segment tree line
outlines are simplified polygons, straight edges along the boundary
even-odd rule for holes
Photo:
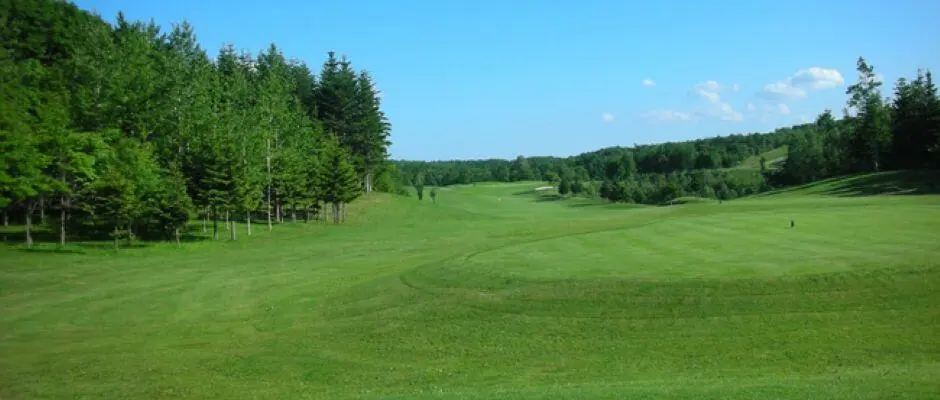
[[[62,246],[70,235],[111,236],[114,240],[161,236],[178,241],[185,223],[199,215],[205,232],[212,226],[213,237],[219,239],[221,222],[232,240],[236,239],[236,223],[241,222],[250,236],[252,221],[260,216],[269,229],[285,221],[331,219],[337,224],[345,219],[345,205],[371,190],[394,190],[387,159],[390,125],[381,109],[380,96],[368,71],[356,70],[348,59],[330,52],[316,77],[305,63],[289,59],[273,44],[256,55],[226,45],[212,58],[198,44],[192,26],[183,21],[164,34],[153,22],[129,21],[120,13],[113,25],[67,2],[54,0],[0,0],[0,203],[4,225],[13,220],[26,224],[26,245],[32,245],[35,217],[57,228]]]
[[[824,178],[851,173],[874,172],[889,170],[940,170],[940,103],[937,90],[930,71],[917,71],[913,79],[899,78],[895,84],[894,98],[884,98],[881,92],[882,83],[871,65],[861,56],[857,62],[858,81],[847,88],[846,93],[849,97],[841,119],[837,120],[830,110],[826,110],[811,124],[789,139],[789,155],[782,169],[769,177],[776,185],[801,184]]]
[[[489,181],[506,182],[536,180],[557,184],[560,193],[604,198],[610,201],[661,204],[686,196],[720,199],[730,199],[762,192],[786,185],[800,184],[837,175],[897,169],[940,169],[940,106],[937,99],[937,91],[929,71],[918,71],[914,80],[902,78],[897,81],[893,99],[883,99],[874,69],[862,58],[858,58],[858,81],[847,88],[848,99],[842,118],[836,119],[828,109],[815,122],[782,128],[768,133],[738,134],[680,142],[607,148],[570,157],[518,157],[514,160],[420,161],[394,161],[396,179],[402,185],[426,184],[441,186]],[[787,155],[779,169],[767,164],[773,160],[761,159],[759,169],[737,168],[745,159],[787,145]]]
[[[652,173],[665,174],[687,170],[729,168],[750,157],[787,144],[793,128],[783,128],[771,133],[735,134],[723,137],[707,138],[690,141],[628,147],[611,147],[570,157],[518,157],[514,160],[492,159],[485,160],[423,161],[394,160],[397,178],[405,185],[411,184],[417,176],[421,175],[426,183],[437,186],[483,182],[509,182],[534,180],[557,181],[563,177],[573,181],[620,179],[625,171],[634,169],[639,173]]]

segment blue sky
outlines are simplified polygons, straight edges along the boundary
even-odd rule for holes
[[[253,1],[231,0],[80,0],[75,3],[112,21],[120,9],[130,19],[152,19],[166,28],[184,19],[193,24],[200,42],[213,56],[224,43],[256,53],[273,41],[290,57],[306,61],[316,72],[330,49],[349,56],[356,67],[370,70],[383,94],[383,106],[393,125],[391,154],[394,159],[456,159],[548,155],[565,156],[609,146],[652,143],[737,133],[760,132],[812,119],[826,107],[841,111],[845,101],[845,87],[856,79],[855,61],[863,55],[889,83],[883,94],[889,94],[897,77],[914,75],[917,68],[940,69],[940,0],[858,1],[749,1],[479,0]]]

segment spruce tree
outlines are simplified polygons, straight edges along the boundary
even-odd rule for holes
[[[349,160],[346,150],[340,145],[335,137],[331,136],[325,141],[323,149],[323,161],[320,165],[319,177],[320,187],[320,197],[324,203],[331,204],[334,223],[340,223],[342,216],[342,207],[359,196],[361,191],[358,185],[358,179],[354,168]]]
[[[360,136],[356,141],[360,148],[355,150],[362,153],[360,173],[363,177],[365,193],[373,190],[375,172],[380,170],[387,156],[387,148],[390,144],[388,139],[390,126],[383,113],[380,109],[380,101],[379,94],[375,88],[371,76],[365,70],[358,75],[356,88],[357,126],[355,134]]]

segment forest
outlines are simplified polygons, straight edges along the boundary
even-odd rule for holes
[[[27,247],[33,244],[33,229],[36,223],[57,227],[60,246],[75,237],[113,238],[115,244],[140,238],[180,239],[182,227],[191,219],[202,218],[204,233],[210,229],[215,240],[226,234],[234,241],[239,230],[251,235],[253,218],[264,222],[269,230],[288,219],[344,221],[345,205],[365,192],[390,189],[387,158],[391,126],[381,109],[380,96],[368,71],[355,69],[349,59],[329,51],[317,76],[304,63],[287,58],[274,43],[255,56],[227,44],[213,58],[197,44],[194,28],[184,21],[165,33],[152,22],[129,21],[120,13],[112,24],[67,2],[54,0],[0,0],[0,167],[0,203],[4,223],[25,223]]]
[[[895,84],[893,97],[885,98],[873,66],[861,57],[857,61],[857,82],[846,87],[848,100],[838,120],[829,109],[821,113],[815,122],[783,128],[767,133],[738,134],[683,142],[608,148],[571,157],[518,157],[514,160],[435,161],[396,161],[398,178],[406,184],[450,185],[489,181],[509,182],[531,180],[543,180],[557,184],[560,195],[598,196],[613,202],[661,204],[686,196],[726,200],[771,190],[782,186],[802,184],[838,175],[889,170],[940,170],[940,103],[931,72],[918,70],[913,79],[900,78]],[[772,160],[761,159],[759,168],[737,168],[744,160],[783,146],[787,149],[783,162],[778,165],[769,165]]]

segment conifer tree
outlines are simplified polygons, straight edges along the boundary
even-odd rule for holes
[[[390,127],[380,108],[379,92],[375,89],[371,76],[365,70],[358,75],[356,83],[357,94],[356,101],[358,125],[354,133],[360,136],[356,141],[360,148],[353,150],[362,153],[360,172],[363,178],[364,189],[367,194],[373,190],[374,175],[381,167],[387,156],[387,148],[390,143],[388,139]]]
[[[341,207],[358,197],[361,191],[358,185],[358,179],[353,166],[349,161],[346,150],[340,145],[335,137],[329,136],[322,147],[323,155],[323,161],[320,165],[319,177],[320,187],[320,196],[323,202],[331,205],[334,223],[341,223]]]
[[[882,163],[890,148],[891,138],[890,116],[882,98],[879,89],[882,83],[875,75],[874,68],[861,57],[857,60],[858,82],[848,87],[846,93],[850,95],[848,105],[858,111],[854,135],[851,142],[852,150],[851,154],[858,163],[858,167],[862,170],[878,172],[882,167]]]

